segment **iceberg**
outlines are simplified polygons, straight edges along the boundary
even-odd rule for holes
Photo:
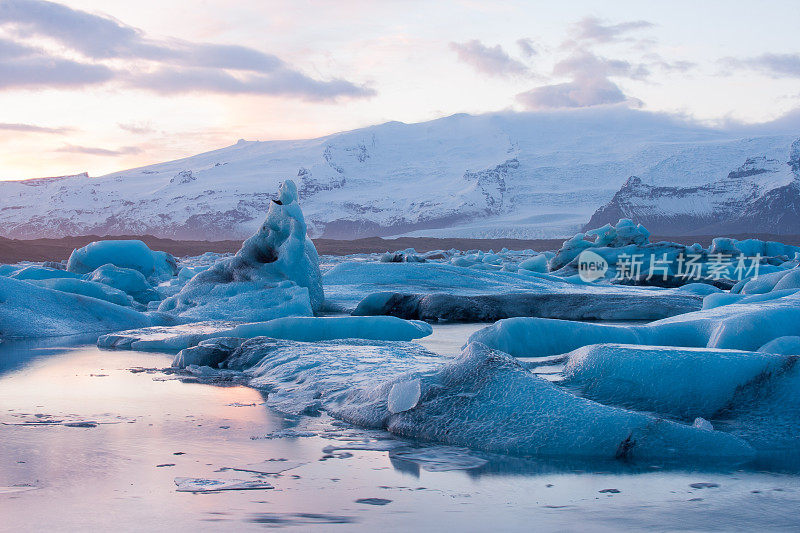
[[[159,311],[175,313],[192,321],[223,319],[250,322],[268,320],[284,316],[310,316],[321,307],[324,299],[317,252],[307,233],[307,228],[299,205],[296,186],[290,179],[280,186],[278,199],[272,201],[265,221],[257,233],[245,241],[239,251],[232,257],[223,259],[191,278],[178,293],[165,299],[159,306]]]
[[[70,335],[89,332],[98,332],[151,326],[161,322],[164,318],[139,312],[131,308],[88,296],[37,286],[31,283],[0,276],[0,338],[20,338]]]
[[[264,322],[250,323],[240,323],[229,321],[209,321],[165,327],[159,326],[107,334],[100,337],[97,343],[99,347],[131,350],[174,352],[196,346],[204,341],[220,338],[234,338],[242,340],[260,336],[309,342],[349,338],[380,340],[408,341],[431,335],[432,329],[430,325],[420,321],[408,321],[393,317],[284,317]]]
[[[590,344],[610,343],[733,349],[753,351],[777,337],[800,335],[800,292],[791,293],[765,301],[731,304],[684,314],[659,320],[643,325],[617,325],[585,323],[541,318],[512,318],[499,321],[493,325],[476,332],[469,338],[470,342],[479,342],[517,357],[541,357],[562,354]]]
[[[91,281],[85,281],[80,279],[64,278],[52,278],[50,279],[28,280],[29,283],[42,287],[63,292],[75,294],[79,294],[102,300],[123,306],[134,306],[133,298],[124,292],[104,284]]]
[[[104,264],[85,276],[90,281],[100,283],[119,290],[129,295],[138,302],[146,305],[148,302],[162,300],[159,294],[152,286],[144,275],[139,271],[134,269],[116,266],[112,264]]]
[[[794,357],[769,353],[714,349],[612,344],[598,344],[583,347],[569,353],[563,373],[563,384],[583,396],[605,404],[611,404],[642,411],[651,411],[690,420],[697,417],[715,418],[732,405],[736,397],[742,390],[781,376],[794,365]]]
[[[218,366],[223,369],[243,371],[251,386],[268,390],[267,404],[289,414],[311,414],[325,411],[337,418],[368,428],[382,428],[400,436],[493,452],[529,455],[573,456],[619,458],[729,458],[746,459],[754,455],[751,447],[741,439],[721,431],[711,431],[583,399],[530,372],[516,359],[476,343],[469,345],[459,357],[444,359],[412,343],[354,340],[307,343],[258,337],[246,341]]]
[[[79,274],[87,274],[104,265],[111,264],[120,267],[137,270],[147,278],[163,280],[176,275],[178,271],[176,258],[165,252],[151,250],[145,243],[139,240],[105,240],[93,242],[72,252],[67,263],[67,271]]]
[[[494,295],[482,295],[470,296],[441,293],[427,294],[408,294],[385,292],[371,294],[361,301],[351,314],[356,315],[389,315],[407,319],[434,321],[490,322],[513,317],[537,317],[576,320],[654,320],[702,309],[703,297],[691,292],[665,291],[645,293],[640,292],[608,291],[604,294],[593,291],[543,293],[514,292]]]
[[[326,307],[331,310],[348,311],[358,315],[372,315],[389,314],[409,319],[477,321],[492,321],[513,316],[538,316],[573,319],[656,319],[702,308],[702,294],[676,289],[614,286],[607,284],[589,284],[552,275],[521,270],[517,272],[477,270],[439,263],[374,263],[353,261],[340,263],[329,270],[323,277],[326,293]],[[608,301],[618,304],[609,306]]]

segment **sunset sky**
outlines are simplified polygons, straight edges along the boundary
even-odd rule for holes
[[[262,140],[314,137],[392,120],[417,122],[461,112],[473,113],[614,105],[673,113],[712,124],[769,121],[800,107],[800,38],[797,1],[732,2],[552,1],[543,2],[433,1],[292,1],[76,0],[64,4],[33,0],[0,0],[0,179],[16,179],[88,172],[93,176],[130,167],[182,157],[236,143],[237,139]]]

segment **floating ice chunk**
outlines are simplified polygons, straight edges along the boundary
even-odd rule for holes
[[[388,410],[392,413],[399,413],[412,409],[418,404],[421,394],[421,386],[419,378],[408,381],[395,383],[389,391],[388,400]]]
[[[0,278],[0,338],[23,337],[39,337],[69,335],[97,331],[110,331],[122,329],[146,327],[160,322],[162,318],[141,313],[128,307],[78,294],[74,294],[37,286],[27,282],[4,277]]]
[[[52,279],[29,280],[28,282],[38,286],[63,292],[82,295],[113,303],[122,306],[132,306],[134,302],[132,297],[121,291],[103,284],[78,279],[66,278],[50,278]]]
[[[354,423],[373,420],[383,408],[383,424],[389,431],[398,435],[497,452],[520,454],[627,457],[749,457],[754,451],[740,439],[721,432],[709,432],[646,415],[600,404],[574,395],[533,374],[514,359],[503,353],[490,350],[475,342],[466,348],[459,357],[422,376],[422,399],[414,409],[393,415],[379,400],[397,381],[407,381],[406,377],[395,378],[382,386],[359,393],[354,390],[340,406],[331,406],[332,413]]]
[[[353,338],[383,340],[408,341],[428,336],[432,333],[432,327],[425,322],[404,320],[394,317],[285,317],[269,321],[241,324],[229,321],[210,321],[167,327],[154,327],[102,335],[97,341],[98,347],[109,348],[172,352],[198,345],[202,341],[223,337],[245,339],[257,337],[266,337],[310,342],[336,339]]]
[[[262,480],[221,479],[194,478],[184,477],[176,477],[174,480],[178,492],[212,492],[232,490],[248,490],[271,489],[275,488],[269,483]]]
[[[544,254],[540,254],[523,261],[517,266],[522,269],[534,272],[544,273],[548,273],[548,258]]]
[[[698,310],[703,306],[701,297],[692,293],[683,294],[676,291],[632,291],[611,289],[599,294],[589,290],[543,293],[514,292],[502,294],[469,296],[440,293],[430,294],[408,294],[385,292],[370,295],[360,302],[352,315],[388,315],[417,320],[439,320],[473,322],[493,322],[506,318],[523,316],[581,320],[653,320]]]
[[[795,355],[800,355],[800,336],[784,336],[776,338],[761,347],[756,351],[776,354]]]
[[[800,293],[792,293],[764,302],[754,302],[723,306],[684,314],[652,322],[645,325],[616,325],[594,324],[536,318],[513,318],[500,321],[473,334],[470,339],[519,357],[541,357],[564,353],[589,344],[606,343],[636,344],[754,350],[780,336],[800,336]]]
[[[9,277],[20,280],[32,281],[33,280],[42,280],[68,278],[74,279],[79,278],[79,275],[74,273],[65,271],[61,269],[56,269],[35,265],[30,265],[17,270],[9,275]]]
[[[73,251],[67,263],[67,270],[79,274],[86,274],[106,264],[112,264],[119,267],[134,269],[140,272],[147,278],[166,279],[177,274],[177,262],[174,257],[165,252],[151,250],[145,243],[139,240],[106,240],[93,242],[83,247]]]
[[[269,460],[237,467],[227,467],[232,470],[255,473],[258,474],[279,474],[286,471],[291,470],[304,465],[308,462],[285,460],[287,459],[269,459]]]
[[[771,375],[779,375],[790,363],[789,356],[733,350],[611,344],[598,344],[582,347],[570,353],[563,372],[564,378],[562,384],[584,396],[596,401],[642,411],[649,411],[691,420],[695,417],[711,418],[724,408],[733,405],[737,393]]]
[[[713,425],[707,420],[701,417],[696,417],[693,423],[693,426],[699,429],[710,431],[713,431],[714,429]]]
[[[297,192],[293,181],[287,180],[280,187],[278,200],[272,202],[265,221],[257,233],[245,241],[235,256],[221,260],[212,267],[197,274],[175,295],[168,298],[158,307],[160,311],[172,312],[194,320],[229,319],[243,321],[261,321],[286,316],[308,316],[321,307],[324,298],[316,249],[307,235],[307,227],[297,201]]]
[[[95,282],[104,284],[122,291],[130,295],[137,301],[143,304],[161,299],[158,293],[150,284],[142,273],[135,269],[120,267],[110,264],[105,264],[92,271],[88,276],[88,280]]]

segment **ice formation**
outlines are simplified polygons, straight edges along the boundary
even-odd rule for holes
[[[264,322],[250,323],[240,323],[228,321],[210,321],[166,327],[153,327],[136,330],[124,331],[103,335],[98,340],[98,347],[147,351],[173,352],[198,345],[203,341],[219,338],[237,338],[242,340],[260,336],[309,342],[348,338],[405,341],[421,338],[431,334],[432,327],[424,322],[403,320],[395,317],[284,317]]]
[[[79,274],[86,274],[104,265],[109,264],[119,267],[137,270],[147,278],[152,279],[167,279],[177,274],[177,263],[174,257],[165,252],[151,250],[144,242],[137,240],[107,240],[93,242],[72,252],[67,263],[67,271]]]
[[[697,281],[729,289],[740,279],[754,276],[750,268],[754,259],[759,263],[759,274],[766,274],[781,270],[781,266],[794,258],[800,248],[769,241],[750,239],[741,241],[725,238],[716,238],[707,250],[697,243],[691,246],[670,242],[651,243],[649,233],[646,228],[627,219],[620,219],[615,226],[608,224],[600,228],[577,234],[565,242],[548,264],[549,271],[564,276],[574,275],[578,270],[579,258],[583,252],[590,251],[605,260],[608,266],[603,279],[620,283],[669,286],[678,286]],[[637,272],[618,272],[620,265],[630,261],[636,255],[642,263]],[[690,259],[697,264],[691,267],[687,266]],[[745,263],[739,264],[740,255]],[[724,267],[714,266],[724,262]]]
[[[732,304],[680,315],[652,322],[645,325],[613,325],[575,322],[537,318],[513,318],[500,321],[473,334],[470,339],[519,357],[537,357],[561,354],[589,344],[614,343],[755,350],[770,341],[779,337],[800,335],[800,293],[793,292],[781,297],[759,302]]]
[[[428,294],[408,294],[384,292],[371,294],[361,301],[352,314],[357,315],[389,315],[407,319],[476,322],[490,322],[513,317],[537,317],[576,320],[654,320],[701,309],[703,301],[701,296],[687,292],[666,291],[652,292],[621,292],[611,290],[604,292],[585,290],[568,290],[568,292],[545,292],[541,293],[515,292],[493,295],[479,295],[471,296],[442,293]]]
[[[778,380],[795,366],[795,357],[770,353],[715,349],[611,344],[597,344],[580,348],[568,354],[564,373],[564,384],[579,391],[581,395],[600,402],[642,411],[650,411],[690,420],[696,417],[713,418],[732,405],[737,395],[749,387],[766,386],[768,379]]]
[[[0,338],[22,338],[70,335],[95,331],[99,332],[150,326],[159,322],[159,318],[136,311],[130,307],[118,305],[104,300],[70,292],[65,292],[37,286],[31,283],[0,276]]]
[[[621,287],[604,284],[590,284],[522,269],[518,272],[477,270],[439,263],[383,263],[350,261],[333,266],[323,277],[329,309],[350,311],[360,315],[390,314],[409,319],[436,319],[474,321],[491,321],[511,316],[539,316],[572,319],[656,319],[701,308],[701,296],[690,290],[675,289],[665,290],[642,287]]]
[[[245,241],[240,249],[233,257],[219,261],[212,267],[193,276],[179,292],[163,301],[159,307],[160,311],[171,312],[192,320],[228,319],[242,321],[262,321],[285,316],[308,316],[321,307],[324,298],[316,249],[306,234],[307,230],[302,212],[297,202],[298,197],[295,184],[288,179],[280,186],[278,198],[271,203],[266,219],[257,233]]]
[[[247,340],[219,365],[223,371],[242,370],[252,386],[269,390],[268,404],[286,413],[309,414],[324,410],[334,416],[365,427],[384,428],[400,436],[489,451],[521,454],[640,458],[687,458],[708,457],[749,458],[754,450],[741,439],[719,431],[710,431],[602,404],[577,396],[530,372],[514,358],[476,343],[469,345],[458,358],[444,359],[411,343],[348,340],[305,343],[260,337]]]

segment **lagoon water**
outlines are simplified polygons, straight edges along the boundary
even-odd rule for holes
[[[606,531],[633,530],[800,530],[796,510],[800,501],[800,473],[790,465],[703,467],[509,457],[427,444],[419,446],[424,453],[404,457],[388,451],[404,443],[384,432],[358,429],[325,416],[288,417],[267,407],[261,392],[242,385],[221,386],[194,382],[161,370],[170,366],[171,355],[97,349],[89,337],[0,343],[0,530],[76,531],[90,526],[99,531],[260,530],[267,528],[331,531],[439,531],[444,527],[468,531],[545,530]],[[442,324],[421,344],[444,356],[453,355],[479,325]],[[274,488],[197,493],[177,491],[176,478],[259,481],[269,483]],[[265,462],[293,467],[278,474],[258,474],[232,469]]]

